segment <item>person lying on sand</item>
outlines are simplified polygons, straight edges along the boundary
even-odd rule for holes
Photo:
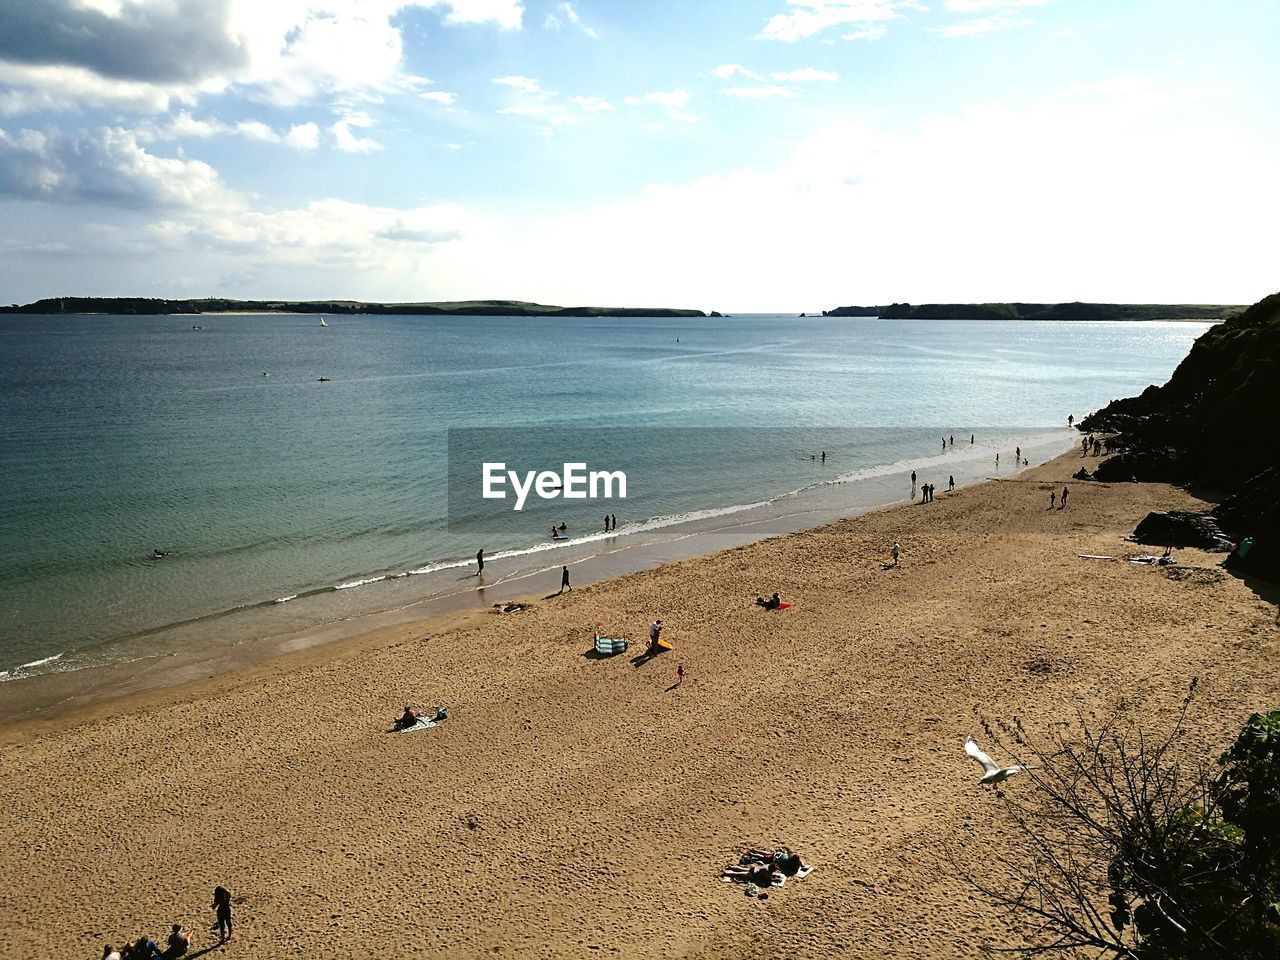
[[[745,866],[753,863],[770,865],[785,876],[790,877],[795,876],[804,866],[799,855],[785,846],[775,850],[763,850],[753,849],[743,856],[741,864]]]
[[[779,592],[775,591],[771,597],[767,600],[758,596],[755,602],[767,610],[775,610],[779,608],[782,603]]]
[[[773,885],[774,879],[780,872],[775,864],[755,863],[738,865],[727,865],[722,872],[722,876],[738,882],[752,883],[760,887],[769,887]]]

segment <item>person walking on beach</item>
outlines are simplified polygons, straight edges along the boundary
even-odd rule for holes
[[[997,468],[999,467],[999,463],[1000,459],[999,453],[998,452],[995,456],[995,464]]]
[[[1022,460],[1021,453],[1021,449],[1019,445],[1015,449],[1015,465]]]
[[[1056,505],[1056,491],[1051,491],[1050,496],[1050,509],[1052,510]]]
[[[1061,506],[1064,510],[1067,505],[1067,503],[1069,492],[1068,488],[1065,484],[1061,496]]]
[[[955,487],[955,483],[954,476],[950,474],[949,479],[948,488],[948,492],[954,491]]]
[[[219,945],[232,939],[232,915],[231,894],[227,889],[221,886],[216,886],[213,896],[212,908],[215,912],[216,921],[213,927],[220,935]]]
[[[676,672],[677,677],[676,682],[677,687],[681,686],[683,682],[685,674],[684,668],[682,663],[677,665]]]
[[[569,569],[568,569],[567,565],[562,565],[562,571],[560,591],[558,592],[562,593],[566,590],[571,590]]]
[[[483,577],[484,563],[484,551],[482,547],[476,554],[477,570],[476,577]]]
[[[894,567],[898,566],[901,550],[899,542],[895,540],[892,545],[891,552],[891,561],[890,566]]]

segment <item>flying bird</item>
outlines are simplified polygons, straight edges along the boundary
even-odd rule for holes
[[[972,737],[968,737],[965,742],[965,752],[983,767],[984,774],[978,783],[982,784],[995,785],[1000,783],[1012,776],[1031,768],[1017,764],[1006,767],[1001,767],[987,754],[979,747]]]

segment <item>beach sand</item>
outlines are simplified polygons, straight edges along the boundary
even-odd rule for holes
[[[1071,454],[1014,478],[943,494],[931,505],[906,505],[532,601],[524,613],[471,612],[385,631],[170,690],[0,729],[6,814],[0,823],[0,956],[100,956],[101,945],[186,923],[207,946],[211,889],[221,883],[236,895],[236,936],[225,955],[247,957],[651,957],[974,957],[983,943],[1011,943],[1007,922],[964,884],[946,851],[975,864],[1002,845],[998,796],[977,786],[978,769],[961,749],[967,733],[983,738],[981,722],[1020,719],[1031,736],[1044,736],[1081,710],[1135,717],[1162,731],[1172,721],[1192,677],[1201,678],[1186,742],[1215,757],[1252,711],[1280,706],[1280,642],[1274,593],[1220,572],[1221,555],[1179,550],[1189,574],[1076,556],[1135,552],[1122,538],[1149,509],[1195,506],[1188,493],[1161,485],[1072,483],[1068,509],[1048,511],[1048,496],[1079,464]],[[792,845],[817,869],[758,901],[717,877],[748,845]],[[586,657],[597,621],[643,650],[645,627],[660,616],[675,650],[643,665]],[[397,737],[384,733],[404,703],[449,705],[451,719],[434,729]],[[776,589],[796,606],[769,614],[751,601]],[[893,538],[904,547],[899,568],[881,567]]]

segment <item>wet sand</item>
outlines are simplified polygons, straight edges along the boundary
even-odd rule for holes
[[[7,814],[0,824],[0,955],[99,956],[102,945],[183,922],[207,946],[211,888],[222,883],[235,893],[237,933],[226,954],[250,957],[457,956],[972,957],[985,942],[1009,943],[1007,923],[959,880],[945,850],[972,864],[1006,840],[992,823],[1001,800],[976,786],[978,772],[960,745],[985,720],[1018,719],[1037,736],[1087,709],[1168,723],[1193,675],[1201,679],[1187,741],[1214,757],[1252,711],[1276,706],[1280,658],[1274,591],[1221,573],[1220,556],[1179,550],[1185,573],[1076,556],[1135,552],[1122,538],[1149,509],[1194,506],[1188,493],[1160,485],[1072,483],[1069,508],[1048,511],[1048,496],[1079,464],[1071,454],[1009,480],[970,487],[926,505],[905,505],[552,595],[540,590],[521,614],[463,611],[292,654],[207,680],[0,728]],[[791,844],[817,869],[759,902],[716,877],[747,845]],[[596,622],[642,647],[646,624],[660,615],[676,650],[645,664],[585,657]],[[397,737],[383,733],[403,703],[449,705],[451,718],[439,728]],[[777,588],[795,607],[768,614],[751,601]],[[883,569],[890,540],[903,543],[901,566]]]

